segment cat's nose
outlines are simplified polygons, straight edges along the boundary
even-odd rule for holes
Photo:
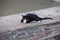
[[[23,20],[19,21],[22,23],[23,23]]]

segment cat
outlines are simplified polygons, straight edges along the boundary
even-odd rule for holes
[[[22,17],[21,22],[24,23],[31,23],[33,21],[39,22],[40,21],[41,23],[42,20],[49,19],[53,19],[51,18],[46,17],[48,18],[42,18],[38,16],[35,14],[25,14],[27,15],[22,15]]]

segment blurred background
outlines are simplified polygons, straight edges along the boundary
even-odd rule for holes
[[[0,16],[3,16],[15,14],[26,12],[37,10],[44,9],[44,8],[48,8],[58,6],[60,6],[60,1],[58,0],[0,0]]]

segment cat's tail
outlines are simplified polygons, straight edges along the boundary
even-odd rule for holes
[[[54,18],[42,18],[42,20],[49,19],[53,20],[52,19]]]

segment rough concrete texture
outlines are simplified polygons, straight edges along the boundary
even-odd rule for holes
[[[11,31],[7,31],[7,32],[0,33],[0,40],[60,40],[60,28],[59,30],[60,26],[60,22],[55,22],[53,23],[45,24],[41,25],[37,25],[32,27],[28,27],[24,28]],[[56,29],[56,27],[57,27],[57,28]],[[43,31],[43,29],[44,29],[44,30]],[[57,33],[58,33],[58,34],[57,35]]]
[[[59,37],[60,34],[58,35],[55,36],[55,34],[59,33],[60,31],[60,6],[56,7],[54,7],[40,10],[29,12],[22,13],[14,15],[4,16],[5,17],[0,17],[0,40],[60,40],[59,38],[60,38],[60,35]],[[34,22],[36,23],[32,23],[26,24],[20,22],[20,21],[22,17],[21,15],[23,14],[27,14],[28,13],[34,13],[38,15],[40,17],[51,17],[54,19],[52,20],[43,20],[42,22],[38,23]],[[52,39],[51,37],[52,35]],[[47,37],[48,39],[46,39]],[[50,38],[48,38],[48,37],[49,37]]]

